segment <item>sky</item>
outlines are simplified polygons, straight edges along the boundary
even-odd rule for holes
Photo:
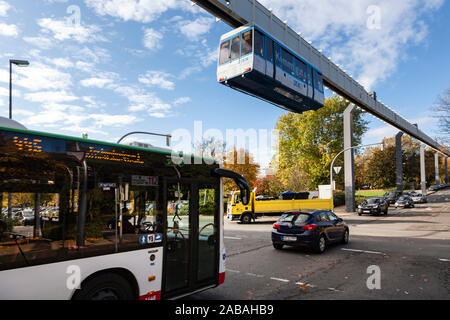
[[[13,67],[13,118],[30,129],[79,137],[86,132],[90,138],[105,141],[115,141],[130,131],[148,131],[166,134],[183,132],[192,134],[191,145],[201,136],[194,136],[194,127],[201,121],[202,132],[216,130],[225,134],[226,130],[273,130],[278,118],[287,111],[217,84],[216,74],[219,37],[232,28],[186,0],[0,0],[0,116],[8,117],[9,93],[9,59],[25,59],[31,61],[28,68]],[[438,136],[437,121],[430,110],[437,98],[450,84],[449,1],[439,0],[301,0],[260,0],[273,12],[350,74],[369,91],[376,91],[380,100],[432,137]],[[364,144],[375,143],[396,134],[397,130],[368,114],[369,128],[363,139]],[[140,135],[129,138],[126,142],[138,141],[164,146],[164,138]],[[257,158],[263,168],[267,166],[274,151],[268,148]]]

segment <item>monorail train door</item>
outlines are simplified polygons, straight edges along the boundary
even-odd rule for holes
[[[166,219],[163,276],[163,298],[176,297],[217,283],[218,271],[219,245],[218,237],[219,233],[218,225],[219,219],[219,183],[206,183],[198,180],[166,179],[163,185],[164,190],[165,214]]]

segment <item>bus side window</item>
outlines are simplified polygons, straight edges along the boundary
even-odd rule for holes
[[[266,37],[265,39],[265,43],[266,51],[265,49],[266,54],[265,59],[272,63],[273,63],[273,42],[270,38]]]
[[[257,30],[255,30],[255,54],[260,55],[258,56],[264,57],[264,36]]]
[[[226,41],[221,43],[220,49],[220,53],[219,62],[220,65],[226,63],[230,61],[230,41],[228,40]]]
[[[321,74],[319,73],[317,73],[317,89],[321,92],[323,92],[324,91],[323,86],[323,78]]]
[[[240,36],[236,36],[238,37],[234,37],[231,41],[231,60],[234,60],[239,58],[240,56]]]
[[[244,56],[252,52],[253,48],[252,47],[252,30],[245,32],[242,36],[242,43],[241,56]],[[255,52],[256,50],[257,41],[255,38]]]
[[[310,65],[307,65],[307,76],[308,80],[307,82],[309,86],[313,86],[312,79],[313,81],[312,73],[313,71]]]

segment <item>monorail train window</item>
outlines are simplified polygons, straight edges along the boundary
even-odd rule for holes
[[[277,67],[278,67],[282,68],[281,55],[281,48],[279,44],[275,42],[274,44],[275,56],[276,63]]]
[[[255,30],[255,53],[262,57],[264,57],[264,35],[260,32],[257,30]]]
[[[284,49],[282,49],[282,65],[284,70],[289,73],[293,75],[294,73],[293,59],[293,55],[288,52]]]
[[[230,61],[230,40],[223,42],[220,47],[220,51],[219,64],[223,64]]]
[[[322,75],[316,71],[314,71],[314,83],[315,89],[317,89],[322,92],[323,92],[323,84]]]
[[[238,59],[240,56],[240,36],[237,36],[231,40],[231,60]]]
[[[265,39],[266,53],[266,60],[267,60],[273,63],[273,41],[270,39],[266,37]]]
[[[323,78],[321,74],[319,73],[317,73],[317,82],[318,90],[322,92],[323,92]]]
[[[245,32],[242,36],[242,43],[241,56],[244,56],[252,52],[252,30]],[[255,52],[256,50],[256,41],[255,43]]]
[[[296,74],[297,78],[301,79],[302,81],[306,82],[306,64],[300,60],[296,58],[295,59],[295,64]]]

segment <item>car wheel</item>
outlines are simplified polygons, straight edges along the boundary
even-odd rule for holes
[[[322,234],[317,242],[315,249],[317,253],[323,253],[326,249],[326,239],[324,235]]]
[[[251,219],[251,215],[247,213],[248,214],[244,214],[241,219],[242,223],[247,224],[251,223],[252,217]]]
[[[278,250],[281,250],[283,248],[283,244],[279,244],[273,243],[273,247]]]
[[[359,213],[358,212],[358,216],[361,216],[363,214]]]
[[[344,235],[342,241],[343,244],[347,244],[349,241],[349,231],[347,228],[344,233]]]
[[[75,300],[132,300],[136,298],[132,288],[129,282],[124,278],[114,273],[105,273],[94,278],[82,285],[81,289],[77,292],[73,298]]]

